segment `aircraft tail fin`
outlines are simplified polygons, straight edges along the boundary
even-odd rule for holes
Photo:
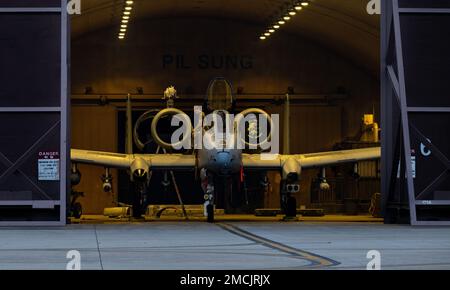
[[[132,125],[133,127],[132,120],[132,112],[131,95],[129,94],[127,95],[126,114],[126,141],[125,148],[126,154],[133,154],[133,136]]]

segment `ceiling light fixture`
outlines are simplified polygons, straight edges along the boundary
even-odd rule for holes
[[[130,0],[127,0],[123,2],[125,3],[123,10],[120,28],[119,31],[118,38],[122,40],[123,39],[125,39],[126,34],[128,26],[129,20],[130,20],[131,12],[133,9],[132,5],[134,4],[134,1]]]
[[[284,7],[281,12],[276,19],[275,23],[271,24],[265,32],[259,37],[261,40],[265,40],[267,37],[276,32],[276,30],[280,29],[282,25],[286,24],[286,23],[299,13],[302,10],[311,5],[311,1],[307,0],[293,0],[291,5],[288,5]]]

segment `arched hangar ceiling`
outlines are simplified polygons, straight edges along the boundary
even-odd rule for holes
[[[374,75],[378,75],[379,68],[380,16],[369,15],[366,11],[368,0],[312,0],[310,7],[304,9],[287,24],[283,26],[279,33],[287,32],[308,38],[334,51]],[[253,23],[261,26],[261,32],[265,29],[275,16],[280,14],[284,7],[293,1],[287,0],[134,0],[133,19],[149,18],[196,17],[222,18],[240,20]],[[82,0],[82,14],[72,16],[72,37],[76,38],[93,31],[110,26],[119,26],[124,0]],[[256,40],[259,35],[255,35]]]

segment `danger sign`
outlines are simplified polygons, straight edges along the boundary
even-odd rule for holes
[[[60,179],[59,173],[60,165],[59,152],[39,152],[38,165],[38,181],[59,181]]]

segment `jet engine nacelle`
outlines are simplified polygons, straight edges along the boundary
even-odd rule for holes
[[[240,138],[240,142],[249,148],[255,147],[258,148],[264,148],[270,145],[270,141],[272,137],[272,131],[274,128],[274,124],[271,116],[265,111],[261,109],[255,108],[250,108],[239,113],[236,117],[234,126],[237,137]],[[249,142],[246,141],[245,128],[246,122],[248,122],[252,119],[247,119],[249,115],[257,118],[255,123],[253,123],[253,127],[249,128],[249,134],[253,135],[253,139],[259,139],[258,135],[260,135],[259,128],[259,116],[264,116],[267,122],[270,127],[270,131],[266,135],[264,140],[259,140],[259,143],[254,143],[249,140]]]
[[[154,118],[151,125],[151,133],[152,137],[157,144],[163,148],[170,150],[176,148],[181,148],[188,142],[189,142],[192,136],[192,124],[190,120],[189,116],[182,111],[178,109],[174,108],[168,108],[160,111]],[[160,120],[165,117],[170,115],[174,115],[177,120],[183,123],[185,129],[183,133],[183,140],[179,141],[174,144],[166,142],[161,138],[157,130],[157,126]]]
[[[147,179],[149,175],[149,171],[150,165],[147,161],[142,158],[135,158],[130,167],[132,176],[132,181],[142,181]]]

